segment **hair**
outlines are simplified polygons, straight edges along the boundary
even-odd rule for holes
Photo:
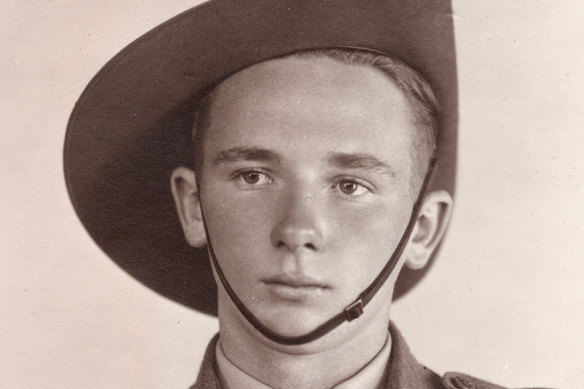
[[[294,52],[266,60],[280,59],[293,57],[302,58],[329,58],[348,65],[360,65],[369,66],[380,71],[388,77],[403,93],[410,105],[414,116],[414,124],[419,133],[414,135],[410,151],[410,155],[414,167],[411,171],[418,172],[410,187],[413,191],[420,185],[436,148],[436,142],[438,134],[439,103],[429,83],[415,70],[402,61],[383,53],[366,49],[352,48],[324,48],[320,49],[307,49]],[[203,158],[203,136],[209,125],[213,100],[219,86],[228,76],[208,88],[198,101],[195,110],[193,128],[194,169],[196,173],[200,174]]]

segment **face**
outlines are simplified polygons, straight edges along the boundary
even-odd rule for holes
[[[409,188],[414,173],[410,153],[414,131],[410,108],[404,96],[385,75],[367,66],[343,64],[332,59],[288,57],[259,64],[238,73],[222,83],[215,96],[203,142],[204,153],[200,181],[200,197],[211,240],[218,260],[230,284],[242,301],[263,324],[282,335],[297,336],[310,331],[344,309],[373,281],[394,251],[409,219],[415,199]],[[366,313],[385,309],[390,303],[394,276],[366,309]]]

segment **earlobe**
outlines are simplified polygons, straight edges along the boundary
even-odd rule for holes
[[[428,262],[433,252],[444,235],[451,214],[453,201],[449,193],[441,190],[429,192],[424,199],[424,202],[420,210],[416,223],[405,252],[406,259],[405,266],[412,270],[417,270],[423,268]]]
[[[171,188],[177,213],[187,242],[193,247],[203,247],[206,243],[206,237],[202,218],[195,174],[191,169],[182,166],[175,169],[171,175]]]

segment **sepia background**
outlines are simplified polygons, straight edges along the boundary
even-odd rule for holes
[[[508,386],[549,386],[574,389],[584,387],[584,222],[584,5],[578,0],[454,0],[460,85],[460,139],[459,176],[455,214],[438,262],[417,289],[395,304],[393,315],[418,359],[441,374],[455,369]],[[217,320],[191,311],[161,297],[143,287],[110,262],[86,234],[69,203],[62,173],[62,149],[67,118],[84,87],[105,62],[139,35],[198,2],[191,0],[83,0],[2,0],[0,4],[0,388],[185,388],[194,382],[206,343],[217,330]]]

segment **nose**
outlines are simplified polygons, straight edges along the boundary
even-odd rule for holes
[[[312,251],[316,251],[321,250],[324,242],[324,224],[322,204],[313,196],[302,193],[296,194],[289,194],[281,206],[281,215],[278,221],[272,230],[271,237],[272,244],[276,247],[285,249],[294,252],[304,249]]]

